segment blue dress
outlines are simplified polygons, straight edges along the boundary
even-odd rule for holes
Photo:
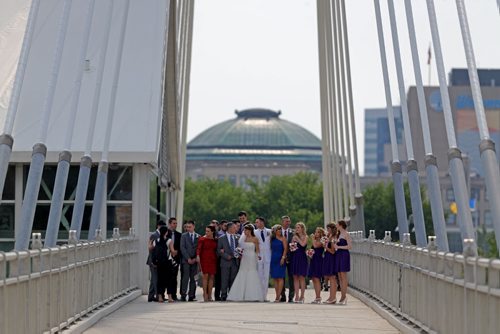
[[[321,278],[323,275],[323,257],[324,249],[321,245],[321,247],[315,248],[313,246],[314,253],[310,262],[309,266],[309,270],[308,277]]]
[[[280,264],[284,249],[283,242],[276,238],[271,241],[271,251],[270,274],[271,278],[285,278],[286,268],[286,261],[283,266]]]
[[[330,252],[326,251],[325,252],[323,260],[323,275],[326,276],[332,276],[337,274],[336,268],[336,264],[335,257],[336,259],[336,254],[331,254]],[[331,242],[328,242],[328,247],[331,247]]]
[[[308,264],[306,252],[306,248],[298,243],[297,242],[297,247],[298,247],[296,251],[292,252],[293,254],[291,261],[291,271],[293,275],[302,276],[307,276],[308,270]]]
[[[345,249],[339,249],[336,251],[335,262],[335,267],[337,272],[349,272],[350,270],[350,255],[349,250]],[[339,238],[338,242],[337,243],[338,246],[347,246],[347,241],[343,238]]]

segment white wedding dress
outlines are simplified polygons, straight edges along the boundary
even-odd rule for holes
[[[230,290],[227,299],[231,301],[264,301],[259,276],[257,270],[257,255],[255,251],[255,244],[251,242],[244,242],[240,244],[243,250],[243,254],[241,260],[239,270]]]

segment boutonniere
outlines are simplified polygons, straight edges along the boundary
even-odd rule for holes
[[[267,236],[270,236],[271,234],[269,230],[267,232]]]

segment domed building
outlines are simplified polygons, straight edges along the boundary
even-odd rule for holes
[[[294,174],[301,171],[312,171],[321,172],[321,142],[313,133],[296,124],[280,118],[281,112],[267,109],[254,108],[235,112],[236,118],[217,124],[204,131],[187,144],[187,165],[186,176],[196,180],[206,178],[212,178],[220,180],[228,180],[235,185],[246,187],[247,179],[259,183],[267,183],[272,176]]]

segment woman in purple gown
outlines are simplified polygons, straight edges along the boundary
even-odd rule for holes
[[[337,225],[337,228],[339,232],[338,241],[334,247],[336,252],[335,260],[337,273],[338,272],[341,290],[341,298],[339,304],[343,305],[347,304],[347,299],[346,295],[348,283],[347,272],[351,271],[350,270],[350,255],[349,250],[351,249],[351,245],[352,241],[349,234],[346,229],[347,229],[347,225],[344,220],[340,220]]]
[[[337,273],[336,269],[335,252],[334,246],[337,240],[337,234],[338,232],[335,223],[331,223],[327,225],[327,236],[325,244],[325,254],[323,260],[323,274],[325,278],[325,283],[328,284],[329,282],[330,290],[330,294],[328,299],[323,303],[330,304],[335,304],[336,302],[337,282],[336,277]]]
[[[319,227],[314,231],[316,232],[312,236],[312,246],[308,253],[312,250],[313,254],[310,261],[309,268],[309,272],[308,276],[312,279],[315,292],[316,296],[314,301],[310,303],[317,304],[321,303],[321,284],[320,280],[323,275],[323,260],[324,246],[321,239],[325,236],[325,232],[323,228]]]
[[[297,248],[294,252],[292,258],[291,267],[291,271],[293,275],[295,291],[295,302],[300,303],[304,303],[305,283],[305,277],[307,274],[308,267],[308,263],[306,253],[306,249],[308,238],[306,232],[306,228],[303,222],[297,222],[295,229],[295,233],[292,239],[292,244],[295,243]]]

